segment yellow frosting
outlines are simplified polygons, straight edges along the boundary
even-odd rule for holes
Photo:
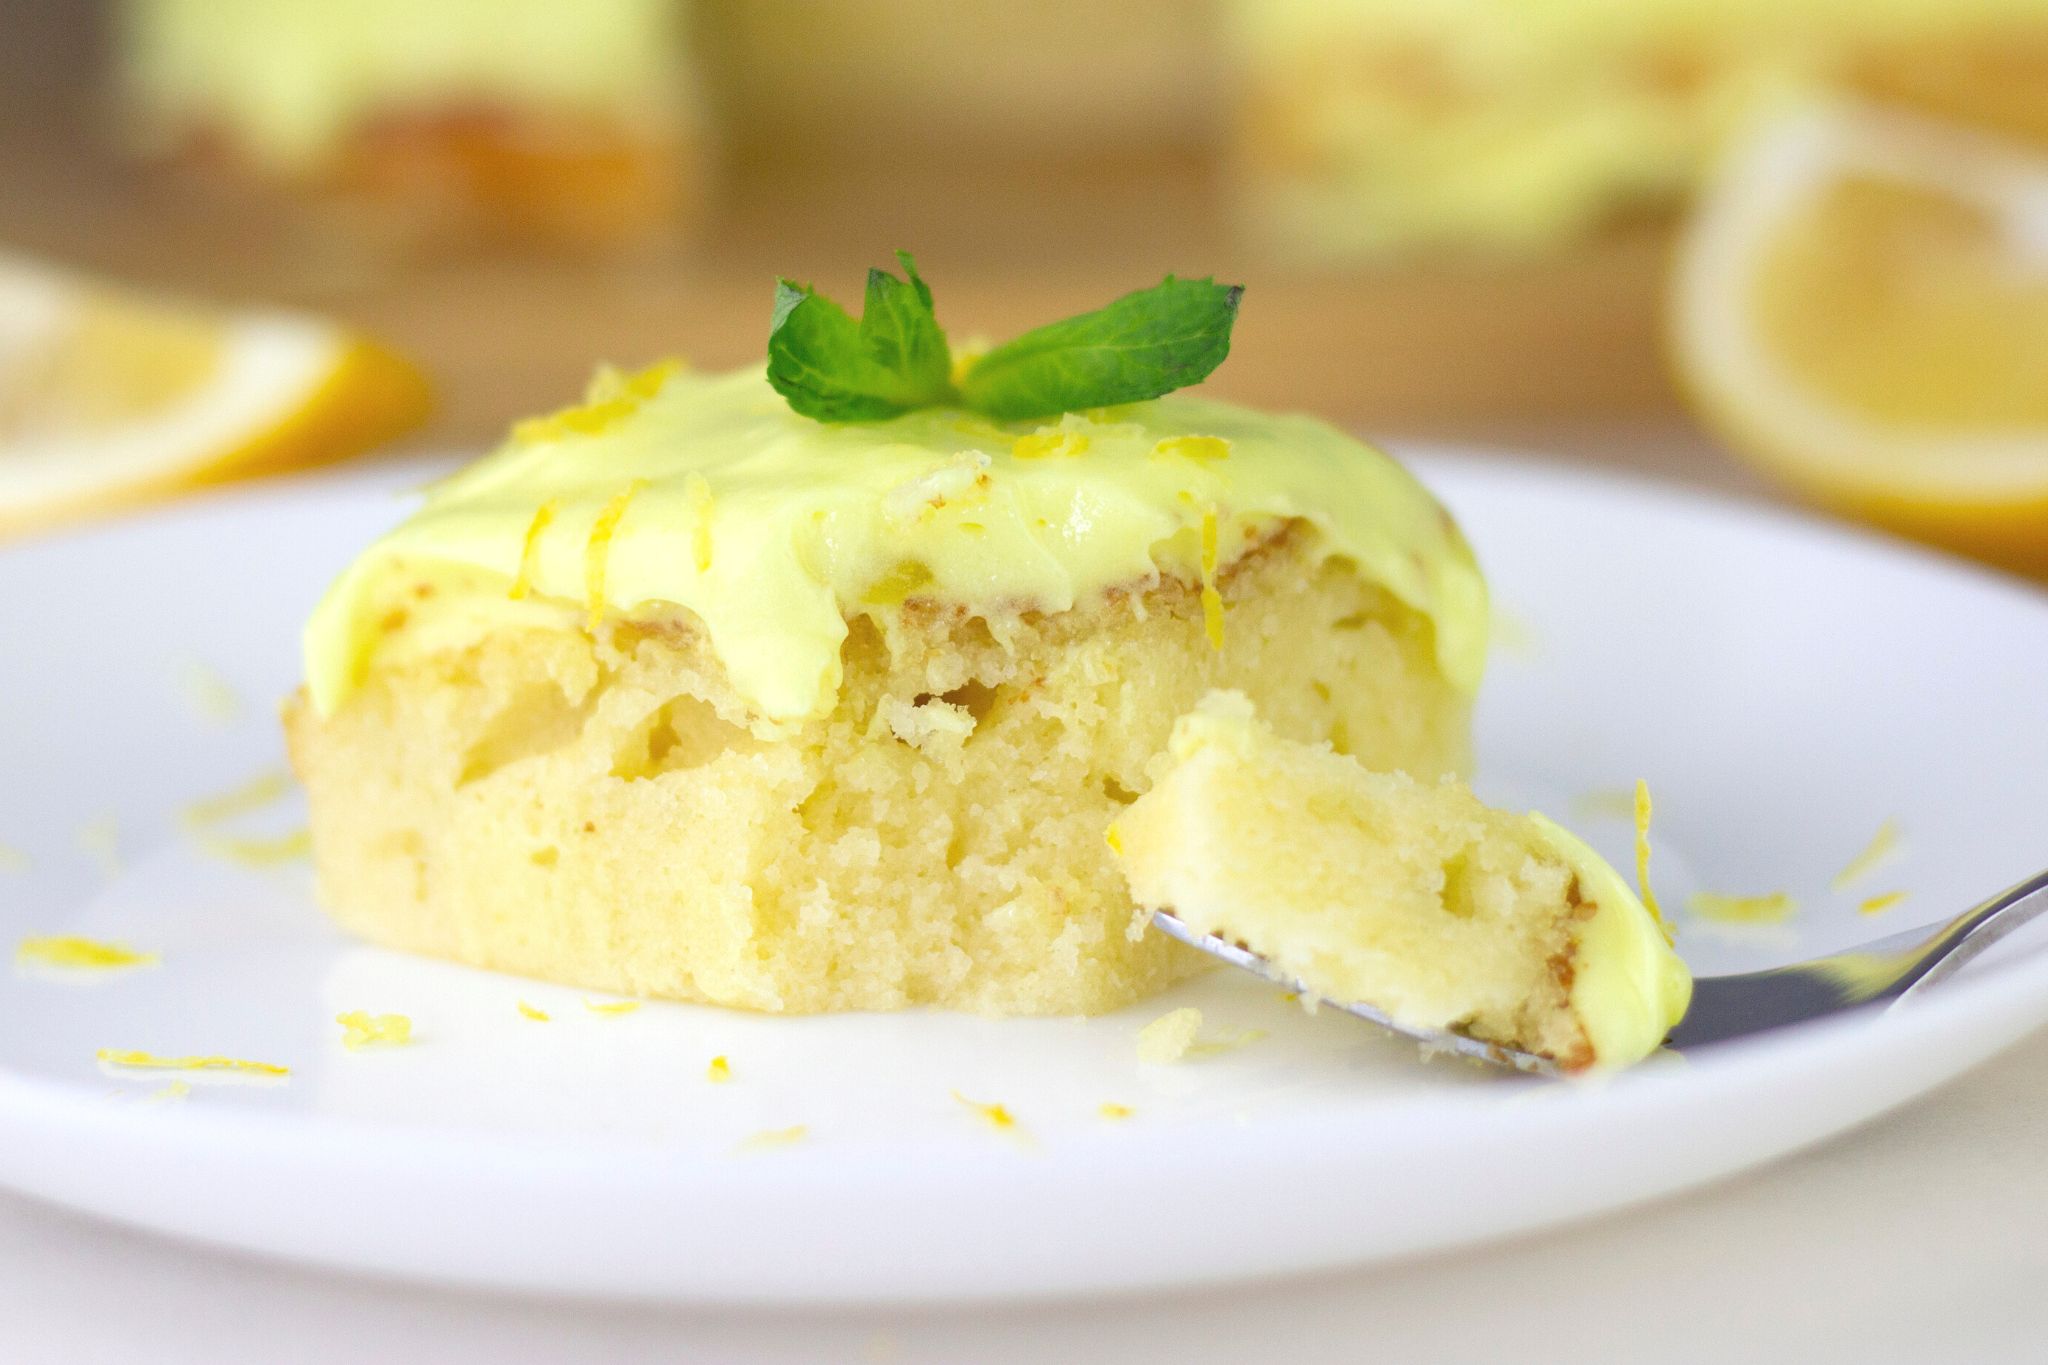
[[[1529,818],[1555,853],[1577,875],[1581,898],[1594,907],[1593,915],[1578,927],[1569,1002],[1595,1052],[1597,1065],[1634,1061],[1654,1051],[1685,1014],[1690,1002],[1693,978],[1665,936],[1659,922],[1613,866],[1573,834],[1537,813]]]
[[[412,629],[451,641],[497,623],[578,624],[587,616],[670,603],[696,614],[734,687],[769,725],[827,714],[836,699],[847,618],[891,612],[912,597],[958,603],[995,624],[1023,609],[1061,611],[1113,587],[1147,584],[1163,573],[1203,584],[1286,518],[1306,521],[1320,553],[1342,557],[1434,623],[1441,669],[1462,690],[1477,688],[1486,650],[1487,599],[1483,581],[1456,524],[1392,459],[1324,423],[1182,395],[1039,423],[996,424],[956,409],[931,409],[872,424],[825,425],[794,414],[757,369],[705,376],[669,367],[638,377],[601,374],[585,407],[524,424],[501,449],[433,490],[414,517],[373,545],[333,586],[306,630],[306,671],[315,708],[328,714],[366,674],[391,609],[405,605]],[[407,594],[428,580],[441,589],[423,602]]]

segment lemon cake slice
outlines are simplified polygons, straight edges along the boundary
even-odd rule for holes
[[[1219,691],[1178,722],[1153,785],[1110,829],[1135,900],[1148,909],[1169,909],[1195,930],[1242,943],[1324,998],[1373,1004],[1404,1024],[1457,1031],[1550,1058],[1567,1070],[1631,1064],[1657,1048],[1688,1006],[1691,979],[1656,919],[1613,869],[1581,841],[1543,817],[1491,810],[1459,780],[1377,771],[1324,745],[1285,738],[1259,719],[1247,695]]]
[[[1175,720],[1213,686],[1243,690],[1280,731],[1431,782],[1467,763],[1469,706],[1485,652],[1485,589],[1466,544],[1442,508],[1391,459],[1327,425],[1178,394],[1034,420],[991,417],[956,395],[869,421],[822,421],[800,414],[760,369],[704,375],[671,366],[600,380],[587,405],[521,425],[504,447],[446,484],[343,574],[309,623],[306,688],[286,709],[293,760],[308,789],[319,888],[342,924],[391,945],[597,988],[786,1012],[941,1004],[986,1012],[1092,1012],[1121,1006],[1199,968],[1201,957],[1158,937],[1130,937],[1132,908],[1102,831],[1139,794]]]

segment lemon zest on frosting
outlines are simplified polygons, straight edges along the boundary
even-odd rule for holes
[[[1867,898],[1858,905],[1859,913],[1869,915],[1881,913],[1904,901],[1908,895],[1907,891],[1895,890]]]
[[[693,561],[699,575],[709,572],[713,559],[711,520],[714,508],[714,500],[708,481],[700,472],[692,471],[685,479],[685,495],[693,517],[692,536]]]
[[[1215,584],[1219,554],[1219,528],[1217,511],[1212,507],[1204,513],[1201,525],[1201,600],[1204,618],[1204,628],[1212,650],[1221,651],[1224,641],[1224,604]]]
[[[1885,819],[1867,845],[1850,860],[1833,879],[1831,885],[1837,891],[1845,889],[1865,876],[1887,860],[1896,852],[1901,840],[1901,832],[1897,820]]]
[[[217,1055],[163,1056],[140,1050],[100,1049],[94,1055],[102,1065],[128,1070],[160,1070],[234,1073],[270,1077],[284,1077],[290,1075],[290,1069],[284,1066]]]
[[[1720,923],[1781,923],[1791,918],[1799,909],[1797,900],[1788,893],[1778,892],[1746,896],[1696,892],[1687,898],[1687,908],[1700,918]]]
[[[609,366],[600,366],[588,385],[583,402],[552,413],[518,422],[513,429],[513,442],[528,445],[571,438],[597,436],[634,414],[672,378],[685,368],[679,360],[669,358],[629,375]]]
[[[523,600],[529,596],[541,538],[556,517],[560,503],[560,498],[548,498],[536,510],[523,537],[517,570],[507,594],[513,600]]]
[[[1057,457],[1077,457],[1086,453],[1091,443],[1089,436],[1084,433],[1047,427],[1039,431],[1018,437],[1013,441],[1011,453],[1018,461]]]
[[[373,1046],[403,1046],[412,1042],[412,1020],[403,1014],[373,1014],[358,1009],[337,1015],[335,1021],[343,1027],[343,1045],[351,1051]]]
[[[645,485],[645,480],[635,479],[603,506],[592,525],[585,551],[586,627],[594,633],[602,623],[606,604],[605,589],[612,540],[631,503]]]
[[[551,1014],[521,999],[517,1004],[518,1011],[524,1018],[539,1022],[550,1022]]]
[[[1228,458],[1231,448],[1230,442],[1223,437],[1189,435],[1163,439],[1153,446],[1153,456],[1162,458],[1176,456],[1199,462],[1213,462]]]
[[[190,829],[206,828],[240,815],[264,808],[284,798],[292,788],[291,776],[282,769],[273,769],[260,774],[238,786],[220,794],[188,803],[180,812],[182,822]]]
[[[1646,780],[1638,779],[1635,785],[1633,800],[1633,814],[1635,830],[1635,862],[1639,898],[1652,917],[1668,945],[1675,943],[1675,928],[1664,914],[1652,888],[1649,875],[1651,852],[1649,833],[1653,809],[1651,798]]]
[[[122,944],[69,935],[25,936],[16,947],[17,964],[69,970],[119,970],[158,964],[161,960],[158,954],[137,951]]]
[[[720,1084],[730,1082],[733,1078],[729,1060],[725,1055],[719,1055],[712,1058],[707,1067],[706,1080],[711,1083]]]
[[[583,1002],[587,1010],[598,1015],[612,1017],[624,1016],[636,1012],[641,1006],[642,1002],[637,1000],[595,1001],[586,998]]]

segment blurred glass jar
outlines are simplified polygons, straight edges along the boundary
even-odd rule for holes
[[[277,191],[308,208],[317,227],[361,246],[460,250],[491,242],[596,252],[640,246],[669,234],[700,197],[705,141],[683,4],[671,0],[121,0],[119,90],[127,139],[140,153],[250,187]]]

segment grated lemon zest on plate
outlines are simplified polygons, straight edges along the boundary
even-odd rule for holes
[[[1012,454],[1015,459],[1024,460],[1059,457],[1077,457],[1086,453],[1091,443],[1090,437],[1084,433],[1051,429],[1043,429],[1033,433],[1017,437],[1012,444]]]
[[[706,1079],[711,1083],[718,1084],[730,1082],[733,1078],[728,1058],[724,1054],[713,1057],[707,1067]]]
[[[292,790],[291,775],[281,768],[261,773],[242,784],[223,793],[191,802],[180,810],[180,819],[188,829],[197,829],[219,824],[233,817],[261,809],[282,799]]]
[[[29,857],[24,851],[7,844],[0,844],[0,871],[15,873],[23,873],[29,870],[31,865]]]
[[[191,1091],[190,1083],[179,1079],[151,1093],[146,1099],[151,1103],[169,1103],[182,1101],[190,1097]]]
[[[807,1138],[809,1130],[807,1125],[799,1124],[784,1128],[765,1130],[754,1133],[743,1139],[738,1145],[738,1151],[758,1151],[793,1145]]]
[[[1122,1104],[1106,1102],[1099,1106],[1098,1113],[1102,1118],[1112,1121],[1122,1121],[1131,1118],[1135,1111],[1130,1107]]]
[[[118,875],[122,868],[118,826],[111,814],[95,820],[80,828],[75,835],[77,846],[97,863],[104,874],[110,876]]]
[[[583,1002],[587,1010],[595,1014],[614,1017],[631,1014],[640,1008],[642,1002],[635,1000],[605,1001],[594,1001],[586,998]]]
[[[101,1064],[126,1070],[156,1070],[236,1073],[256,1076],[281,1077],[289,1076],[291,1070],[284,1066],[217,1055],[163,1056],[139,1050],[99,1049],[94,1055]]]
[[[373,1014],[357,1009],[337,1015],[335,1020],[343,1029],[343,1045],[351,1051],[373,1046],[405,1046],[412,1042],[412,1020],[403,1014]]]
[[[1204,513],[1201,525],[1201,601],[1203,609],[1205,632],[1212,650],[1221,651],[1224,641],[1224,604],[1216,586],[1216,574],[1219,556],[1219,529],[1217,512],[1212,508]]]
[[[594,633],[602,622],[605,604],[605,586],[611,542],[618,526],[634,499],[645,485],[645,480],[636,479],[609,500],[599,512],[591,527],[585,551],[586,627]]]
[[[1906,891],[1896,890],[1869,897],[1859,904],[1859,912],[1868,915],[1881,913],[1904,901],[1908,895]]]
[[[1701,919],[1722,923],[1782,923],[1798,912],[1798,902],[1789,893],[1781,892],[1744,896],[1697,892],[1688,897],[1687,908]]]
[[[309,829],[302,828],[276,837],[245,837],[206,832],[199,834],[198,843],[203,850],[227,861],[254,868],[273,866],[306,859],[312,852],[312,837]]]
[[[158,954],[137,951],[121,944],[68,935],[27,936],[17,945],[16,960],[18,964],[49,968],[92,970],[120,970],[157,964],[161,960]]]
[[[1156,458],[1177,456],[1199,462],[1211,462],[1227,459],[1231,451],[1231,444],[1226,438],[1190,435],[1169,438],[1159,441],[1154,447],[1152,453]]]
[[[225,724],[238,718],[242,710],[242,700],[236,691],[218,671],[197,660],[186,660],[180,668],[180,685],[187,701],[200,718],[216,724]]]
[[[685,480],[685,496],[693,520],[693,560],[697,571],[700,575],[710,571],[713,560],[712,521],[714,502],[708,481],[700,472],[692,471]]]
[[[1901,832],[1896,819],[1886,819],[1880,826],[1867,845],[1852,858],[1833,879],[1831,885],[1834,890],[1841,891],[1862,878],[1891,857],[1896,852],[1901,840]]]
[[[541,538],[554,520],[559,510],[560,498],[548,498],[537,508],[524,534],[516,572],[508,592],[511,600],[524,600],[531,594],[533,576],[537,563]]]
[[[1143,1027],[1137,1035],[1136,1044],[1138,1059],[1145,1064],[1164,1065],[1178,1062],[1186,1056],[1198,1036],[1203,1020],[1200,1010],[1184,1006],[1162,1015]]]
[[[1651,886],[1649,871],[1651,851],[1649,832],[1653,809],[1647,781],[1638,778],[1633,795],[1633,815],[1635,827],[1635,856],[1637,880],[1641,900],[1651,914],[1668,945],[1675,943],[1675,928],[1665,916]]]
[[[541,1022],[548,1022],[551,1018],[551,1014],[521,999],[517,1004],[518,1011],[524,1017],[530,1020]]]
[[[955,1090],[950,1093],[954,1099],[995,1130],[1010,1133],[1022,1133],[1016,1117],[1003,1105],[996,1103],[987,1103],[974,1100]]]

